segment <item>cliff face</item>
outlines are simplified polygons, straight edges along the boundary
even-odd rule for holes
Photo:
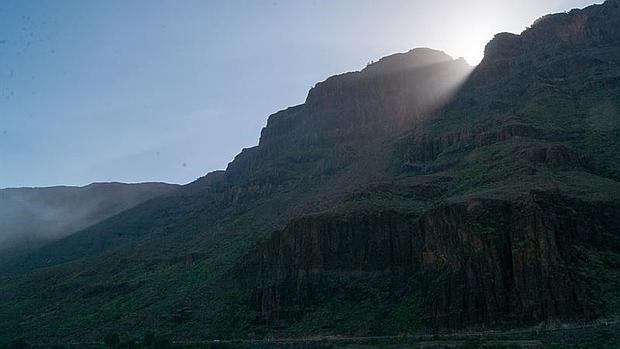
[[[575,55],[581,58],[587,58],[589,50],[617,45],[620,41],[620,4],[614,0],[598,6],[592,6],[584,10],[573,10],[567,13],[563,13],[548,15],[541,18],[520,35],[505,33],[498,34],[486,46],[484,60],[482,66],[486,69],[508,73],[507,78],[529,64],[544,65]],[[565,68],[582,69],[587,66],[583,62]]]
[[[419,248],[414,247],[413,223],[407,217],[391,211],[370,214],[341,217],[325,216],[313,216],[291,222],[282,230],[261,244],[257,252],[244,263],[244,277],[256,277],[257,285],[252,292],[251,301],[253,308],[259,311],[263,321],[272,322],[284,318],[294,318],[303,315],[304,310],[327,297],[334,296],[346,282],[341,282],[356,276],[370,275],[374,273],[409,273],[419,265]]]
[[[598,120],[605,119],[604,123],[617,129],[616,117],[601,110],[603,105],[615,105],[620,76],[618,65],[620,58],[620,34],[619,30],[620,4],[616,1],[608,1],[603,4],[559,14],[545,16],[519,35],[507,33],[499,33],[486,46],[484,59],[475,69],[459,92],[457,97],[432,120],[419,127],[406,139],[403,151],[408,152],[409,163],[419,167],[445,153],[470,150],[497,142],[516,138],[533,138],[555,143],[576,140],[591,132],[611,129],[601,125]]]
[[[28,260],[19,261],[21,270],[57,264],[95,254],[158,234],[162,234],[189,226],[208,237],[197,239],[199,244],[206,244],[216,231],[237,229],[220,222],[233,220],[245,214],[252,217],[244,230],[257,236],[276,227],[280,227],[292,218],[331,206],[348,192],[377,178],[385,177],[390,163],[384,143],[419,122],[434,109],[446,102],[472,69],[464,60],[454,60],[443,52],[429,49],[416,49],[409,52],[384,58],[360,71],[332,77],[318,84],[310,91],[304,104],[286,109],[270,116],[257,146],[242,150],[228,166],[226,171],[215,171],[181,188],[172,196],[160,201],[150,202],[132,211],[124,211],[120,217],[79,233],[56,245],[37,250]],[[186,253],[183,245],[175,253]],[[195,244],[191,250],[200,250]],[[201,223],[195,224],[189,217]],[[178,256],[170,256],[174,261]]]
[[[320,176],[336,172],[365,156],[368,151],[376,151],[376,144],[387,137],[392,137],[420,122],[424,117],[447,102],[472,70],[464,60],[454,60],[443,52],[427,49],[416,49],[409,52],[384,58],[360,71],[331,77],[310,90],[305,103],[279,112],[269,117],[267,125],[262,131],[258,146],[243,150],[227,168],[226,176],[231,183],[266,181],[281,183],[293,179],[303,173],[307,176]]]
[[[611,0],[602,5],[592,6],[585,10],[575,10],[565,13],[547,15],[539,19],[529,28],[520,35],[514,35],[507,33],[498,34],[487,46],[485,50],[485,61],[496,61],[501,59],[512,58],[521,55],[533,54],[541,58],[546,54],[556,53],[560,50],[574,50],[590,46],[596,46],[612,44],[617,44],[620,36],[620,21],[618,17],[620,13],[620,3],[615,0]]]
[[[538,323],[550,319],[592,319],[603,314],[602,299],[592,296],[598,286],[590,284],[578,271],[588,266],[590,253],[605,251],[616,253],[620,252],[620,235],[618,231],[620,203],[598,203],[577,201],[551,192],[533,192],[516,200],[469,199],[461,202],[447,203],[430,210],[416,220],[413,216],[391,211],[344,217],[316,216],[296,220],[261,244],[244,268],[246,278],[256,278],[249,302],[259,314],[259,321],[270,323],[304,317],[304,312],[329,298],[346,296],[353,286],[350,280],[376,277],[400,280],[391,284],[392,290],[408,289],[421,295],[421,310],[419,315],[427,325],[434,327],[453,328],[476,325],[496,326]],[[353,292],[348,297],[360,297]]]
[[[433,111],[447,102],[471,72],[473,68],[461,59],[455,60],[441,51],[424,48],[420,48],[383,58],[360,71],[347,73],[328,78],[311,89],[304,104],[288,108],[271,115],[261,133],[258,146],[243,149],[228,166],[226,170],[212,173],[187,186],[187,190],[196,193],[203,191],[221,192],[233,187],[233,191],[244,191],[245,186],[265,186],[273,188],[311,177],[318,178],[332,175],[354,163],[361,157],[368,157],[368,151],[379,152],[376,146],[389,137],[394,137],[417,124]],[[374,174],[382,172],[385,168],[376,168]]]
[[[544,17],[520,35],[500,33],[487,46],[484,58],[449,102],[440,105],[393,143],[397,177],[384,184],[389,190],[368,187],[341,203],[340,209],[295,220],[257,246],[237,271],[238,278],[253,285],[249,302],[256,312],[256,321],[269,324],[293,322],[303,329],[314,315],[331,311],[333,300],[375,303],[377,317],[388,322],[399,298],[414,297],[419,303],[416,315],[432,327],[497,326],[538,323],[552,319],[591,319],[618,311],[605,298],[618,276],[612,263],[606,266],[599,261],[620,254],[618,159],[612,148],[593,148],[593,144],[616,144],[619,128],[603,128],[593,125],[592,118],[618,119],[618,113],[601,115],[600,104],[620,106],[620,1],[608,1],[602,5]],[[312,99],[336,101],[356,100],[352,95],[334,99],[334,94],[311,93]],[[387,115],[399,115],[397,111],[386,107]],[[366,115],[364,110],[353,110],[354,115]]]
[[[472,200],[440,207],[425,214],[420,221],[420,237],[423,241],[421,265],[427,279],[425,304],[429,321],[435,326],[448,327],[460,327],[466,324],[487,324],[491,325],[536,323],[555,318],[574,318],[591,319],[602,314],[600,299],[591,298],[592,287],[577,272],[580,266],[588,263],[587,251],[619,251],[618,216],[620,206],[616,203],[579,202],[547,192],[535,193],[515,201]]]

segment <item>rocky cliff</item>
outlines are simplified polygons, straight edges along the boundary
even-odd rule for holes
[[[420,237],[423,242],[421,264],[425,279],[425,303],[428,319],[435,326],[460,327],[464,324],[481,324],[494,325],[538,323],[550,319],[592,319],[603,314],[601,299],[591,297],[592,287],[578,272],[579,268],[588,263],[588,253],[606,251],[617,253],[619,238],[617,228],[618,202],[584,202],[568,199],[554,193],[533,192],[528,195],[513,201],[480,200],[474,199],[442,206],[427,213],[419,220]]]
[[[403,288],[419,292],[421,305],[418,315],[430,326],[454,328],[479,324],[489,326],[524,325],[554,319],[592,319],[605,314],[604,299],[592,296],[600,285],[589,284],[590,279],[581,274],[596,254],[620,252],[620,236],[617,231],[620,202],[585,202],[564,197],[557,193],[534,192],[514,200],[472,199],[447,203],[429,210],[416,219],[411,215],[390,211],[341,217],[315,216],[294,221],[260,245],[244,270],[258,279],[250,299],[253,308],[260,312],[260,320],[271,324],[283,318],[295,319],[303,316],[304,311],[334,296],[360,297],[359,293],[347,294],[352,286],[350,279],[378,277],[401,280],[391,284],[394,293]]]
[[[618,106],[620,82],[620,2],[610,0],[604,4],[542,18],[521,34],[498,34],[487,46],[483,59],[448,104],[442,104],[393,144],[397,177],[385,185],[390,191],[369,187],[342,203],[342,209],[294,220],[283,229],[275,232],[249,255],[249,265],[241,264],[237,273],[254,285],[249,301],[256,313],[255,321],[273,325],[291,320],[304,329],[315,315],[337,307],[330,300],[375,303],[369,308],[382,322],[391,322],[399,300],[413,295],[418,301],[415,313],[427,326],[455,328],[466,326],[509,326],[539,323],[553,319],[591,319],[618,311],[605,297],[618,281],[614,264],[620,251],[617,215],[620,209],[617,169],[619,157],[592,145],[604,139],[611,145],[618,141],[618,127],[603,129],[592,124],[601,103]],[[610,125],[620,114],[605,113]],[[608,266],[600,263],[601,258],[609,261]]]
[[[28,272],[0,281],[5,300],[0,325],[8,333],[31,337],[98,338],[95,330],[141,332],[146,325],[164,333],[213,338],[343,334],[356,335],[406,333],[423,328],[498,327],[536,324],[547,321],[586,321],[597,317],[614,316],[620,311],[620,251],[618,223],[620,188],[620,45],[617,40],[618,0],[542,19],[520,35],[500,34],[488,45],[483,62],[473,70],[461,60],[454,60],[439,51],[421,49],[386,57],[360,71],[332,77],[314,86],[305,103],[271,115],[256,147],[243,150],[225,170],[212,173],[164,198],[151,200],[38,251],[20,266]]]
[[[227,168],[226,177],[231,181],[285,181],[299,175],[300,167],[311,172],[307,175],[318,176],[340,170],[354,162],[379,140],[398,134],[414,125],[435,109],[441,107],[454,93],[473,69],[463,60],[454,60],[443,52],[429,49],[415,49],[405,53],[386,57],[358,72],[348,73],[328,78],[311,89],[304,104],[286,109],[269,117],[267,125],[262,131],[258,146],[243,150]]]

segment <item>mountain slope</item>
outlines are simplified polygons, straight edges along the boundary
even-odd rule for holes
[[[258,215],[265,221],[260,223],[275,226],[318,205],[328,206],[330,200],[335,200],[344,193],[377,177],[385,176],[385,159],[381,158],[384,137],[401,132],[401,124],[414,122],[432,108],[441,104],[465,78],[471,69],[464,61],[452,59],[443,52],[426,49],[416,49],[398,56],[410,57],[392,64],[382,60],[361,71],[330,78],[312,89],[305,104],[287,109],[271,116],[261,135],[259,145],[242,151],[224,172],[215,172],[186,186],[172,196],[153,201],[39,251],[25,263],[34,266],[50,265],[93,254],[133,239],[141,239],[143,235],[194,223],[191,219],[198,217],[211,221],[254,207],[256,200],[272,200],[279,195],[278,207],[267,207],[268,213]],[[377,75],[385,64],[390,64],[390,73]],[[359,158],[373,158],[373,163],[360,164]],[[57,253],[59,248],[67,248],[63,253]],[[360,165],[364,165],[364,171],[357,171]]]
[[[93,339],[108,331],[123,331],[135,335],[151,329],[179,338],[250,337],[277,335],[406,333],[424,327],[517,326],[551,320],[586,320],[618,314],[620,302],[620,221],[620,171],[620,32],[620,1],[610,0],[603,4],[543,18],[520,35],[499,34],[487,47],[483,61],[473,72],[463,61],[450,59],[441,52],[421,49],[385,58],[361,71],[329,78],[311,90],[305,103],[271,115],[257,147],[243,150],[225,171],[212,173],[180,189],[174,196],[145,203],[43,249],[25,266],[29,273],[1,280],[0,287],[7,296],[0,319],[6,337]]]
[[[259,246],[239,272],[254,285],[250,304],[264,324],[296,322],[300,331],[344,332],[361,330],[364,323],[372,323],[376,333],[398,329],[404,321],[442,327],[522,325],[553,319],[590,319],[618,312],[620,234],[617,217],[620,194],[617,172],[620,165],[619,152],[620,61],[619,2],[610,0],[603,5],[546,17],[520,35],[500,34],[487,45],[485,57],[452,101],[399,140],[395,148],[397,176],[392,180],[356,194],[340,209],[294,221]],[[350,324],[341,315],[363,305],[366,313]],[[403,306],[411,318],[402,320]]]
[[[170,192],[176,186],[160,183],[125,184],[119,183],[96,183],[81,187],[16,188],[0,189],[0,254],[5,257],[28,251],[62,238],[160,195]]]
[[[39,250],[20,262],[12,271],[24,271],[44,267],[25,276],[8,279],[3,289],[15,300],[1,318],[9,333],[27,333],[32,329],[46,329],[38,332],[42,337],[67,335],[64,328],[73,328],[72,337],[97,336],[99,330],[120,326],[139,330],[145,324],[163,330],[186,328],[186,333],[198,333],[198,327],[203,335],[242,335],[245,327],[234,325],[239,320],[232,317],[231,306],[245,307],[239,302],[243,296],[227,292],[226,274],[257,240],[297,216],[331,207],[353,189],[388,175],[390,146],[386,142],[445,102],[472,69],[462,60],[453,60],[441,52],[428,49],[416,49],[392,59],[382,60],[361,71],[334,77],[316,85],[310,92],[305,104],[276,113],[270,117],[257,147],[243,150],[224,172],[214,172],[164,198],[152,200]],[[95,318],[89,317],[92,309],[108,309]],[[117,308],[122,303],[124,321],[120,320]],[[35,294],[24,295],[22,289],[36,289]],[[192,309],[190,314],[177,314],[181,309]],[[45,308],[44,318],[34,315]],[[16,318],[26,319],[15,323]]]

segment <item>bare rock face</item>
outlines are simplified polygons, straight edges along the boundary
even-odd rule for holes
[[[592,203],[572,202],[551,193],[535,193],[516,202],[475,200],[444,206],[429,212],[420,221],[421,237],[424,241],[422,267],[429,280],[426,296],[426,303],[430,323],[443,327],[459,327],[465,324],[482,323],[492,325],[515,323],[536,323],[551,318],[564,318],[572,316],[591,318],[595,316],[596,310],[586,290],[588,286],[580,283],[575,272],[576,265],[583,262],[579,249],[584,246],[588,248],[601,248],[602,241],[609,235],[617,242],[618,236],[615,230],[616,219],[612,215],[592,217]],[[601,209],[609,213],[618,211],[618,205],[602,205]],[[607,247],[617,251],[618,246],[610,245]]]
[[[299,319],[326,300],[365,292],[350,288],[353,278],[393,280],[387,293],[398,294],[402,290],[419,296],[423,321],[429,326],[448,328],[534,324],[553,319],[592,319],[606,312],[604,289],[616,278],[613,266],[594,263],[604,254],[620,254],[620,202],[604,191],[616,192],[618,183],[602,170],[618,157],[602,158],[587,143],[599,136],[615,139],[612,133],[594,133],[585,121],[599,98],[619,91],[620,2],[612,0],[603,4],[542,18],[520,35],[500,33],[486,46],[485,57],[449,103],[434,110],[412,125],[409,133],[397,139],[394,152],[405,175],[438,175],[454,178],[455,185],[422,198],[412,193],[404,202],[424,200],[424,213],[401,204],[397,210],[352,211],[342,216],[326,213],[294,220],[256,247],[238,275],[252,285],[250,304],[264,323]],[[419,96],[429,96],[410,83],[406,72],[388,73],[395,85],[385,84],[380,61],[362,71],[329,79],[311,91],[306,104],[311,111],[321,110],[336,130],[373,124],[380,110],[387,119],[399,121],[405,115],[417,115],[408,103]],[[407,56],[394,56],[385,60],[408,66]],[[597,189],[582,183],[584,177],[602,183]],[[448,64],[435,52],[438,62],[427,67],[437,67]],[[380,104],[364,103],[368,100],[386,101]],[[417,75],[427,68],[413,68]],[[284,123],[284,117],[272,121]]]
[[[436,64],[451,62],[453,58],[441,51],[428,48],[416,48],[404,53],[399,53],[384,57],[379,60],[368,65],[362,72],[367,76],[380,75],[386,75],[394,73],[399,73],[406,72],[413,69],[425,67]]]
[[[522,55],[539,56],[565,50],[576,50],[585,46],[613,44],[617,44],[620,39],[620,3],[614,0],[610,0],[601,5],[592,6],[584,10],[575,10],[565,13],[551,14],[538,19],[534,24],[520,35],[505,33],[497,34],[493,40],[488,43],[485,49],[485,62],[494,61],[504,58],[512,58]]]
[[[320,300],[322,294],[328,296],[333,293],[342,285],[330,283],[329,279],[341,277],[345,279],[349,276],[355,274],[359,275],[377,273],[401,273],[410,272],[418,263],[414,258],[412,224],[405,216],[392,212],[381,212],[371,215],[342,217],[316,216],[293,221],[283,230],[265,241],[244,265],[242,278],[256,278],[251,302],[254,308],[260,312],[263,321],[275,321],[281,318],[289,318],[301,315],[306,307]]]
[[[485,47],[485,54],[481,67],[480,77],[481,81],[504,79],[515,75],[534,66],[541,66],[561,59],[565,56],[578,55],[587,56],[583,51],[593,47],[599,48],[620,43],[620,4],[615,0],[610,0],[601,5],[595,5],[582,10],[573,10],[567,13],[560,13],[545,16],[539,19],[529,28],[519,35],[508,33],[497,34]],[[568,71],[583,69],[585,61],[577,63],[573,62],[561,69],[559,73],[564,73]],[[536,74],[530,70],[529,74]]]
[[[314,216],[292,222],[282,231],[274,234],[260,246],[248,261],[245,278],[256,278],[251,298],[252,307],[260,313],[262,321],[271,322],[299,317],[309,307],[327,297],[339,294],[349,280],[362,275],[383,275],[382,277],[402,280],[402,288],[422,290],[425,321],[429,326],[455,328],[474,324],[490,326],[538,323],[551,318],[595,318],[600,310],[597,300],[590,298],[593,285],[589,285],[576,274],[580,265],[588,262],[584,252],[590,249],[620,251],[620,236],[616,228],[620,222],[620,203],[596,203],[575,201],[553,193],[534,192],[516,201],[488,200],[475,199],[445,204],[429,211],[415,221],[408,215],[391,212],[345,217]]]
[[[269,200],[279,193],[280,199],[277,204],[259,207],[254,224],[260,230],[283,225],[291,218],[298,217],[316,206],[325,205],[324,197],[334,200],[373,178],[386,175],[389,159],[383,155],[383,142],[419,122],[435,108],[449,99],[457,86],[472,70],[463,60],[454,60],[443,52],[427,49],[416,49],[409,52],[388,57],[370,65],[364,70],[332,77],[318,84],[310,91],[304,104],[288,108],[270,116],[257,146],[243,149],[228,166],[226,171],[215,171],[179,189],[171,199],[152,206],[168,207],[176,213],[177,206],[194,213],[198,211],[209,216],[205,221],[216,222],[223,216],[245,213],[257,200]],[[143,235],[160,231],[172,223],[159,223],[152,226],[144,225],[145,230],[111,225],[111,230],[119,230],[126,233],[114,235],[119,239],[108,239],[104,230],[83,233],[63,245],[75,244],[86,248],[66,247],[72,252],[57,254],[56,247],[38,250],[34,262],[22,263],[28,268],[54,264],[97,253],[116,245],[141,239]],[[312,188],[323,197],[305,199],[303,191]],[[93,243],[91,239],[114,240],[113,244]],[[148,209],[142,212],[144,220],[149,220],[153,213]],[[125,222],[139,219],[128,214]]]
[[[443,52],[429,49],[415,49],[408,52],[387,57],[366,67],[362,71],[343,74],[328,78],[311,89],[304,104],[288,108],[270,116],[266,127],[262,130],[259,143],[256,147],[245,149],[229,165],[226,172],[226,181],[233,185],[261,181],[277,185],[298,179],[300,174],[322,176],[334,174],[351,164],[375,147],[386,137],[393,137],[412,127],[449,100],[454,92],[470,73],[472,68],[464,60],[454,60]]]
[[[331,129],[354,129],[358,127],[381,130],[388,126],[397,129],[405,123],[415,121],[442,105],[460,85],[473,69],[462,59],[454,60],[443,52],[429,49],[415,49],[408,52],[389,56],[369,65],[361,71],[332,77],[318,84],[309,92],[306,102],[311,112],[320,114],[320,118]]]

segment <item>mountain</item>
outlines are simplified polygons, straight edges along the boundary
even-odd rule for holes
[[[303,326],[330,326],[327,331],[344,332],[372,324],[378,333],[413,322],[438,327],[531,325],[552,319],[584,320],[618,312],[619,199],[618,172],[620,78],[620,10],[618,1],[608,1],[603,5],[544,17],[520,35],[500,33],[486,47],[484,58],[450,103],[430,115],[397,140],[394,147],[395,175],[386,183],[376,183],[351,195],[343,205],[323,213],[296,219],[255,248],[243,275],[252,281],[251,308],[259,312],[259,319],[270,325],[301,318]],[[372,205],[376,208],[359,210],[350,205]],[[359,316],[342,317],[351,312]]]
[[[60,241],[40,249],[19,264],[21,269],[52,265],[93,254],[153,235],[160,238],[189,229],[208,230],[230,228],[221,222],[246,213],[249,218],[250,229],[266,232],[305,212],[328,207],[351,189],[385,175],[389,165],[381,154],[385,149],[383,142],[389,136],[400,132],[402,126],[413,118],[419,118],[449,97],[472,69],[462,60],[453,60],[443,52],[427,49],[415,49],[405,55],[411,58],[421,56],[423,64],[397,58],[398,65],[388,64],[394,72],[387,75],[376,75],[394,56],[382,59],[359,72],[349,73],[327,79],[309,92],[306,103],[278,112],[270,117],[257,146],[243,150],[229,165],[225,172],[217,171],[183,187],[172,195],[146,203]],[[359,158],[372,159],[373,163],[360,163]],[[268,200],[270,205],[264,205],[263,200]],[[204,230],[201,234],[212,235]]]
[[[149,329],[180,339],[282,336],[395,334],[435,328],[509,328],[551,321],[587,321],[617,315],[620,307],[620,1],[610,0],[603,4],[543,17],[520,35],[500,33],[486,46],[484,59],[475,69],[436,50],[418,49],[386,57],[360,71],[332,77],[311,89],[305,103],[271,115],[256,147],[243,150],[223,171],[213,172],[164,197],[155,198],[35,251],[13,270],[14,275],[0,280],[3,296],[0,322],[5,340],[20,336],[37,340],[95,340],[112,331],[138,336]]]
[[[95,183],[82,187],[73,187],[65,186],[34,188],[14,188],[0,189],[0,254],[5,260],[14,255],[32,250],[54,241],[60,239],[153,198],[171,191],[177,186],[159,183],[124,184],[120,183]]]

